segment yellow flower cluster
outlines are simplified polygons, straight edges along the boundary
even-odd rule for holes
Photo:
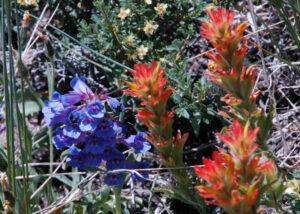
[[[120,12],[118,15],[118,19],[119,17],[122,21],[123,20],[126,18],[130,15],[130,9],[126,9],[122,8],[121,7]]]
[[[162,15],[164,14],[168,6],[167,4],[162,3],[158,3],[156,7],[154,8],[157,14]]]
[[[138,48],[137,49],[137,54],[140,59],[143,60],[145,55],[146,55],[148,51],[148,47],[144,47],[144,45],[142,45]]]
[[[6,200],[3,205],[4,208],[6,212],[12,212],[12,207],[11,209],[10,202],[7,200]]]
[[[134,40],[133,36],[128,36],[125,40],[125,44],[129,46],[133,47],[133,38]]]
[[[8,189],[7,177],[5,172],[1,173],[0,179],[3,190],[4,188],[5,190]]]
[[[25,6],[37,6],[37,1],[35,0],[18,0],[18,4]]]
[[[156,29],[158,28],[158,24],[155,23],[157,22],[151,21],[146,21],[145,25],[143,29],[145,33],[147,36],[151,36]]]

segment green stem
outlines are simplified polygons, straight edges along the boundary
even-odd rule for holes
[[[22,130],[18,127],[21,137],[21,131],[23,131],[23,134],[24,148],[21,152],[22,156],[23,174],[24,185],[23,187],[24,201],[25,213],[27,214],[29,213],[28,186],[28,177],[29,173],[28,164],[29,151],[30,144],[28,141],[27,131],[26,126],[25,103],[25,97],[24,93],[25,89],[24,82],[24,69],[21,56],[22,56],[22,46],[21,41],[22,37],[24,34],[23,28],[21,32],[20,33],[19,24],[17,24],[18,47],[18,57],[16,65],[18,70],[19,70],[21,81],[21,87],[22,109]],[[16,1],[15,4],[15,11],[16,23],[19,23],[18,12],[18,5]],[[22,149],[22,142],[20,138],[20,148]],[[25,168],[24,165],[24,161],[25,163]]]
[[[50,99],[51,101],[54,90],[55,82],[55,63],[53,59],[54,58],[50,58],[51,66],[50,70],[48,72],[48,83],[49,89],[48,87],[49,97],[49,101]],[[50,159],[50,173],[54,172],[53,171],[53,146],[52,142],[53,132],[53,128],[51,127],[49,127],[49,141]]]
[[[7,24],[8,45],[9,61],[9,67],[10,85],[9,89],[11,94],[10,95],[11,97],[9,101],[9,105],[6,107],[10,108],[9,120],[11,121],[10,127],[8,127],[9,129],[10,142],[7,142],[11,148],[10,149],[10,153],[9,155],[12,161],[8,164],[12,164],[12,169],[11,174],[13,179],[12,180],[13,184],[12,189],[15,195],[16,193],[16,181],[15,176],[16,172],[15,165],[15,157],[14,150],[15,152],[15,147],[14,128],[14,105],[13,98],[15,98],[15,86],[14,75],[15,75],[13,58],[12,47],[12,36],[11,15],[10,0],[5,0],[5,5]],[[5,46],[2,46],[3,50],[5,49]],[[3,54],[6,55],[5,51]],[[4,98],[7,99],[7,97]],[[3,7],[2,10],[4,9]]]
[[[115,198],[115,214],[122,214],[121,205],[121,188],[117,187],[113,187],[114,194]]]
[[[10,112],[9,103],[10,97],[9,95],[8,82],[6,54],[6,48],[5,50],[6,45],[5,36],[6,38],[5,31],[5,9],[4,11],[5,4],[4,0],[1,0],[1,9],[2,7],[1,14],[1,43],[2,49],[3,71],[3,81],[5,96],[5,106],[8,108],[5,108],[6,127],[6,132],[7,152],[7,156],[8,168],[7,172],[9,184],[9,187],[11,190],[12,186],[12,172],[11,174],[12,167],[10,153],[10,136],[9,134],[11,121],[9,119]]]

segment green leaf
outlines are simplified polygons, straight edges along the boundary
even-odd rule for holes
[[[300,179],[300,170],[296,170],[293,174],[293,177],[296,179]]]
[[[175,111],[178,116],[188,119],[190,119],[190,115],[188,111],[184,108],[177,108],[179,109],[175,109],[177,110]]]
[[[4,151],[0,148],[0,171],[5,172],[7,171],[8,165],[6,156]]]
[[[40,111],[41,111],[41,106],[35,101],[31,100],[27,100],[26,102],[25,100],[25,114],[26,116],[35,114],[36,113]],[[22,103],[20,103],[18,104],[20,109],[21,113],[23,113],[22,110]]]
[[[72,185],[72,181],[68,178],[66,176],[60,175],[54,175],[53,177],[57,179],[65,184],[70,187],[74,186]]]
[[[195,134],[197,137],[199,134],[199,130],[202,118],[202,116],[201,112],[197,112],[197,113],[193,115],[193,116],[190,120],[192,126]]]
[[[291,204],[293,206],[291,208],[293,212],[293,214],[298,214],[300,211],[300,200],[293,200]]]
[[[179,51],[183,44],[183,41],[178,39],[176,39],[171,43],[172,44],[168,46],[164,49],[167,51]]]

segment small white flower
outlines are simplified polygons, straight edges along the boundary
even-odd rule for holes
[[[152,0],[144,0],[146,4],[151,5],[152,4]]]
[[[290,194],[290,195],[295,193],[295,190],[292,188],[290,187],[286,189],[285,192],[286,194]]]
[[[127,53],[128,59],[133,60],[135,60],[136,56],[136,54],[132,51],[131,51]]]
[[[130,14],[130,9],[126,9],[126,11],[123,7],[122,9],[121,7],[120,12],[118,15],[118,19],[119,17],[122,21],[123,20],[129,16]]]
[[[37,6],[37,1],[35,0],[18,0],[18,2],[20,5],[27,6],[31,6],[29,5],[33,6]]]
[[[160,61],[162,63],[166,63],[166,59],[164,58],[160,58],[159,62]]]
[[[125,40],[125,44],[129,46],[133,47],[133,38],[134,40],[133,36],[128,36]]]
[[[156,29],[158,28],[158,24],[155,23],[157,22],[151,21],[146,21],[145,25],[143,29],[145,33],[147,36],[151,36]]]
[[[157,14],[162,15],[164,14],[168,6],[167,4],[162,3],[158,3],[156,7],[154,8]]]
[[[137,54],[140,59],[143,60],[145,55],[146,55],[148,51],[148,47],[144,47],[144,45],[141,45],[141,46],[137,48]]]

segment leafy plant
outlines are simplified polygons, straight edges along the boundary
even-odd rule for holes
[[[203,13],[205,2],[199,1],[192,1],[184,2],[177,0],[173,1],[169,0],[165,1],[146,1],[142,0],[134,1],[112,1],[98,0],[93,3],[98,12],[92,15],[92,23],[83,20],[80,24],[79,31],[79,36],[83,43],[90,45],[101,53],[131,67],[135,64],[142,61],[160,61],[162,66],[166,71],[166,77],[170,86],[175,89],[178,95],[172,96],[176,116],[185,118],[191,121],[192,126],[196,135],[198,135],[201,122],[210,123],[216,115],[212,105],[207,105],[203,102],[207,96],[212,96],[211,89],[211,83],[207,82],[205,78],[195,80],[186,70],[188,65],[187,48],[190,42],[198,38],[199,34],[197,28]],[[128,77],[125,68],[119,68],[111,64],[104,65],[112,67],[114,80],[116,83],[118,78],[127,79]]]

